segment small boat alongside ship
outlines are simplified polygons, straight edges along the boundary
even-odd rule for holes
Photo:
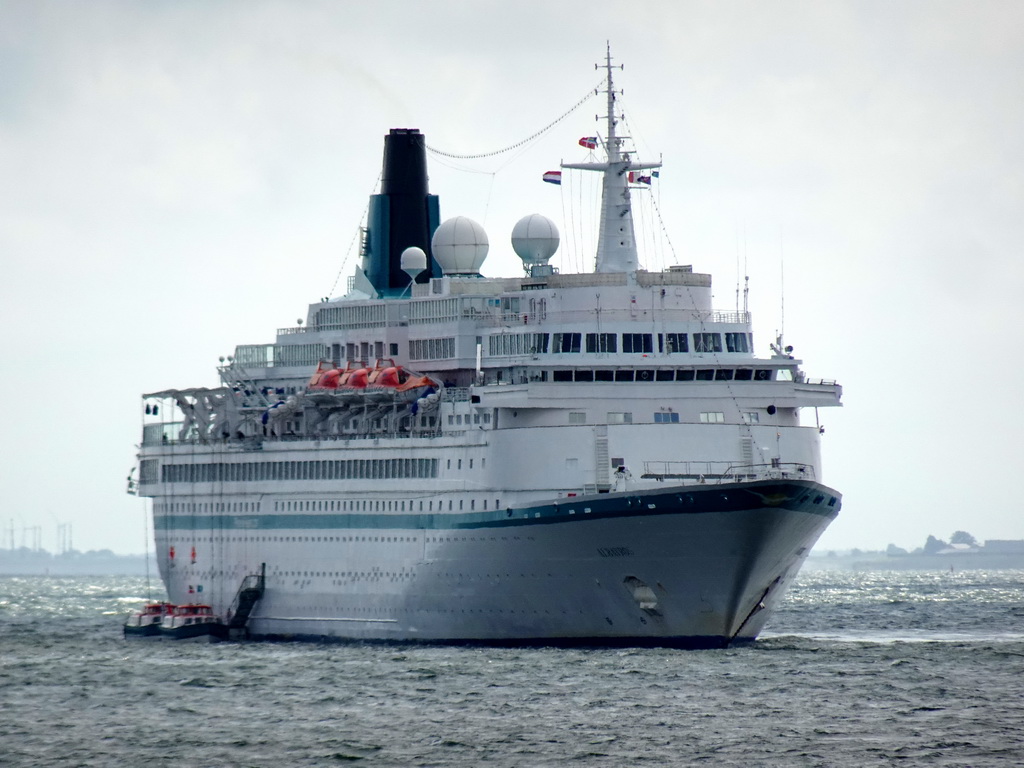
[[[260,571],[244,578],[224,616],[215,613],[211,605],[203,603],[174,604],[169,602],[149,603],[130,615],[124,625],[124,637],[157,637],[171,639],[202,639],[213,641],[228,639],[247,639],[249,635],[247,627],[250,614],[263,596],[266,578],[265,564],[261,564]]]
[[[123,629],[125,638],[138,637],[176,639],[198,639],[219,640],[228,638],[228,626],[215,615],[211,606],[203,604],[192,604],[176,605],[165,602],[148,604],[128,617]]]
[[[161,623],[159,632],[160,636],[169,639],[203,639],[212,641],[227,639],[228,635],[228,627],[215,615],[211,606],[204,604],[186,604],[175,606],[172,612],[164,616]]]
[[[163,618],[171,613],[176,608],[173,604],[165,602],[148,603],[140,610],[132,613],[124,623],[124,637],[154,637],[159,635]]]

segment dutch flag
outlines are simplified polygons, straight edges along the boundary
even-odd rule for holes
[[[561,178],[562,174],[561,171],[549,171],[543,174],[543,181],[549,183],[560,185],[561,183]]]

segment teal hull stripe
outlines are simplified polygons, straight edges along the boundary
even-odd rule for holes
[[[154,526],[157,530],[328,530],[351,529],[408,530],[445,530],[502,528],[669,514],[736,513],[767,509],[784,509],[834,518],[840,509],[839,494],[821,485],[805,481],[766,481],[741,487],[724,485],[696,491],[688,489],[585,498],[563,498],[551,503],[498,510],[457,513],[367,513],[203,514],[155,515]]]

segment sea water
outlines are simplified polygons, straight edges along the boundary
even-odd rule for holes
[[[527,649],[289,643],[226,643],[211,645],[121,638],[123,617],[147,598],[146,580],[128,577],[0,578],[0,766],[312,766],[349,765],[382,766],[954,766],[1024,765],[1024,571],[902,572],[816,572],[802,574],[760,640],[749,647],[712,651],[572,649]]]

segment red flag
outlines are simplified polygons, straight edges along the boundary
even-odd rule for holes
[[[598,141],[597,137],[584,137],[579,139],[579,145],[583,147],[591,150],[596,149],[598,145]]]

